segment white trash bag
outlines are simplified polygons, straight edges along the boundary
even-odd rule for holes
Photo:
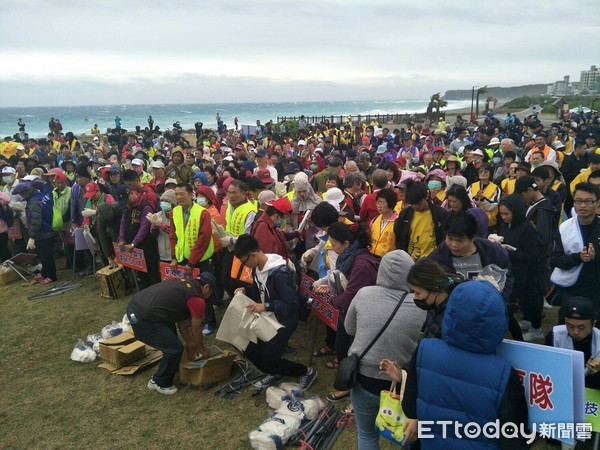
[[[303,416],[285,414],[277,412],[255,430],[249,433],[249,438],[252,448],[256,450],[279,450],[299,428],[301,424]]]
[[[101,332],[102,338],[107,339],[114,337],[123,333],[123,329],[117,322],[113,321],[112,324],[107,325],[103,327]]]
[[[90,347],[85,345],[81,339],[79,339],[76,345],[73,349],[71,355],[71,360],[79,362],[86,363],[94,362],[97,356],[96,352]]]

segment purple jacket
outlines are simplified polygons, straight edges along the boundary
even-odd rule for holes
[[[363,287],[376,285],[378,271],[380,260],[381,259],[365,250],[365,252],[357,256],[353,262],[347,286],[344,292],[333,298],[332,302],[334,306],[340,310],[340,315],[343,319],[356,293]]]

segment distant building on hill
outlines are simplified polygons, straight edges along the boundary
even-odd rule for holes
[[[547,95],[559,96],[563,96],[567,95],[572,94],[573,90],[570,84],[568,75],[565,75],[563,79],[555,82],[547,86]]]
[[[585,70],[581,71],[580,80],[580,84],[579,88],[582,90],[585,89],[592,90],[595,84],[600,81],[600,69],[596,65],[592,65],[590,70]]]

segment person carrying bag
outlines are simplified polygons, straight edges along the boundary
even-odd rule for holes
[[[383,333],[390,323],[406,297],[407,293],[405,293],[400,300],[384,325],[376,336],[362,353],[358,356],[355,354],[351,354],[341,361],[337,370],[334,382],[334,387],[339,390],[348,390],[352,388],[356,382],[358,374],[359,365],[364,356],[371,348]]]

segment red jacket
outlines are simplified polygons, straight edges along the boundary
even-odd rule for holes
[[[379,214],[377,210],[376,203],[376,194],[380,189],[373,191],[373,193],[366,195],[361,207],[359,215],[362,221],[369,223]]]
[[[315,174],[320,172],[324,170],[326,167],[324,159],[319,155],[315,153],[314,153],[309,157],[307,157],[303,158],[303,162],[305,170],[306,169],[310,169],[310,167],[313,162],[317,164],[317,165],[316,169],[312,172]]]
[[[267,214],[263,212],[254,224],[252,228],[252,235],[256,238],[259,243],[260,249],[263,253],[274,254],[280,254],[284,259],[288,259],[287,247],[284,233],[276,227],[272,219]]]
[[[152,207],[153,211],[154,212],[158,211],[159,207],[159,198],[154,190],[146,185],[144,185],[141,195],[144,201],[145,201]]]

